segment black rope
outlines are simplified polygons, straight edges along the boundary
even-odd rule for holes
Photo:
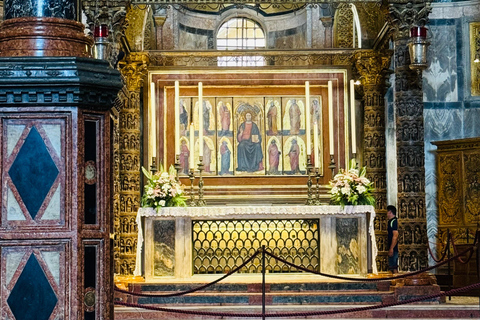
[[[259,254],[261,250],[259,248],[255,253],[239,266],[233,269],[229,272],[220,278],[204,285],[191,289],[185,291],[168,294],[153,294],[141,293],[133,292],[121,289],[115,286],[114,290],[118,292],[129,294],[134,296],[151,297],[172,297],[179,296],[195,292],[204,289],[217,283],[235,273],[238,271],[251,261]]]
[[[455,289],[448,291],[421,297],[384,304],[362,307],[350,308],[338,310],[330,310],[306,312],[274,313],[259,314],[257,313],[228,313],[218,312],[198,311],[166,308],[123,302],[119,301],[115,301],[115,304],[135,308],[139,308],[156,311],[195,315],[226,317],[232,317],[255,318],[264,316],[267,317],[304,317],[322,315],[326,315],[339,314],[372,310],[418,302],[426,300],[429,300],[445,296],[457,295],[458,293],[467,292],[474,289],[480,288],[480,283],[476,283],[464,287]]]
[[[433,266],[428,267],[424,269],[396,276],[380,278],[367,278],[361,279],[335,275],[328,274],[306,268],[305,267],[296,265],[290,262],[267,251],[266,250],[266,254],[279,261],[303,271],[335,279],[352,281],[371,282],[377,282],[382,281],[399,279],[408,277],[412,276],[434,269],[447,263],[452,260],[457,258],[462,255],[466,254],[467,252],[471,251],[473,252],[474,247],[472,246],[459,254],[449,259],[437,264]]]

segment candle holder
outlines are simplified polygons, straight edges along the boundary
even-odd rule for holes
[[[313,184],[312,178],[313,168],[313,164],[312,166],[310,155],[307,155],[307,171],[308,175],[307,186],[307,198],[306,205],[315,205],[315,202],[313,198],[312,186]]]
[[[198,183],[199,188],[198,193],[198,197],[197,206],[206,206],[206,202],[203,197],[204,193],[204,188],[203,190],[204,184],[202,173],[204,169],[203,160],[203,156],[199,156],[199,162],[198,166],[199,172],[199,185]]]
[[[150,167],[150,170],[152,174],[155,174],[157,171],[156,157],[152,157],[152,163]]]
[[[335,175],[335,167],[336,169],[335,163],[334,156],[332,153],[330,156],[330,163],[328,167],[332,171],[331,174],[331,179],[333,179]]]
[[[180,160],[180,154],[176,154],[175,159],[174,167],[176,171],[176,181],[179,182],[179,173],[181,168],[179,160]]]
[[[191,182],[190,193],[190,198],[187,203],[189,207],[190,206],[196,206],[196,204],[194,192],[194,186],[195,174],[194,169],[190,169],[189,172],[189,178]]]
[[[320,182],[319,184],[320,178],[320,173],[319,168],[315,168],[316,186],[315,204],[316,205],[321,205],[320,196]]]

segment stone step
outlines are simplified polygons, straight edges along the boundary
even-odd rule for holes
[[[480,315],[479,304],[465,305],[441,305],[405,305],[372,310],[335,314],[308,317],[307,319],[313,320],[318,319],[383,319],[387,318],[398,319],[479,319]],[[257,318],[232,316],[210,316],[183,314],[168,312],[153,311],[129,307],[115,306],[115,320],[166,319],[186,319],[199,320],[232,319],[240,320],[249,319],[261,319],[261,317]],[[192,306],[188,307],[172,306],[171,309],[194,311],[202,311],[220,313],[226,313],[257,314],[261,313],[261,306]],[[270,306],[266,307],[266,313],[287,313],[334,310],[344,310],[350,307],[343,305],[310,305],[294,306],[288,305],[286,306]],[[283,319],[290,320],[294,320],[305,319],[305,317],[277,317],[273,316],[266,319],[277,320]]]
[[[342,291],[320,292],[311,291],[293,292],[284,292],[266,293],[266,305],[280,305],[293,304],[297,305],[312,304],[367,304],[389,302],[393,302],[393,292],[361,291]],[[198,292],[175,297],[135,297],[129,301],[140,304],[158,305],[256,305],[261,305],[262,301],[262,296],[261,292],[243,292],[240,294],[237,292]]]
[[[362,291],[368,290],[375,291],[389,291],[390,281],[381,281],[377,282],[336,282],[332,283],[328,282],[308,283],[266,283],[266,292],[276,292],[287,291],[292,292],[296,291],[300,292],[307,291],[351,291],[355,290]],[[198,283],[182,284],[174,283],[164,284],[133,283],[129,284],[130,291],[147,293],[162,292],[177,292],[189,290],[203,285],[203,283]],[[249,284],[227,283],[218,283],[201,290],[201,291],[228,292],[257,292],[261,291],[261,283]]]

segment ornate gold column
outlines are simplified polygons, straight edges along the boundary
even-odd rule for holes
[[[399,266],[402,271],[415,271],[427,266],[427,243],[423,240],[427,238],[425,201],[424,136],[422,73],[410,69],[410,58],[408,50],[409,32],[412,26],[422,26],[427,23],[428,15],[431,10],[430,4],[424,1],[415,0],[410,2],[392,1],[389,5],[389,24],[393,28],[395,75],[394,99],[396,123],[397,177],[398,189],[397,204],[399,223]]]
[[[390,63],[391,52],[380,53],[373,51],[361,51],[356,54],[356,68],[362,79],[364,108],[364,123],[363,160],[364,166],[368,167],[367,175],[369,179],[375,183],[375,187],[374,196],[376,200],[376,205],[375,232],[379,254],[377,257],[377,266],[379,271],[384,271],[388,270],[387,251],[386,208],[387,204],[386,173],[385,120],[385,104],[384,100],[385,90],[385,79],[386,71]]]
[[[120,230],[115,230],[118,237],[115,247],[117,259],[115,259],[115,269],[122,275],[133,275],[135,264],[137,241],[136,213],[139,206],[141,188],[140,183],[141,152],[140,127],[141,120],[140,105],[140,97],[149,62],[149,57],[147,53],[131,53],[118,65],[125,81],[126,87],[123,93],[124,99],[119,111],[118,120],[119,125],[118,132],[118,152],[114,160],[119,162],[114,164],[114,168],[118,167],[118,178],[116,182],[118,189],[118,196],[114,200],[114,215],[118,222],[114,224]]]

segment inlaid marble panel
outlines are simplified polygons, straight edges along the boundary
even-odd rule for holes
[[[35,319],[66,319],[65,301],[66,269],[65,248],[63,244],[50,246],[32,244],[28,246],[3,246],[1,254],[1,267],[0,280],[4,287],[0,301],[0,307],[2,311],[2,319],[33,319],[33,314]]]
[[[23,225],[37,224],[40,220],[50,224],[64,224],[64,213],[65,157],[65,123],[64,119],[33,120],[29,119],[3,119],[2,147],[7,156],[2,159],[2,179],[6,188],[3,189],[5,204],[2,209],[3,213],[2,224]]]
[[[153,222],[154,240],[154,276],[173,276],[175,267],[175,220],[157,220]]]
[[[338,274],[359,274],[359,261],[360,251],[358,235],[359,226],[358,225],[358,218],[337,218],[336,221],[337,253],[336,268]]]

